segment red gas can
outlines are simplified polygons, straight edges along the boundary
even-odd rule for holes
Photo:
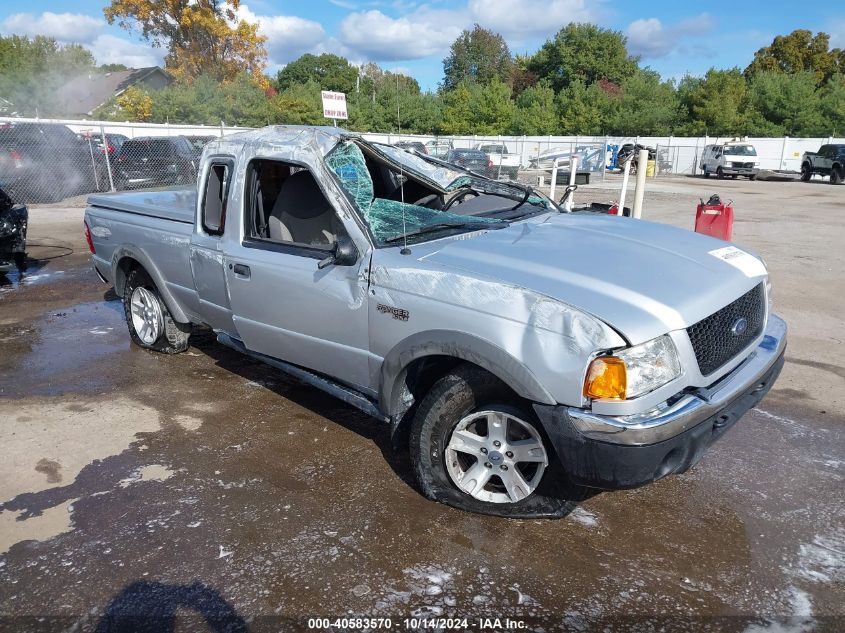
[[[695,223],[695,232],[727,241],[732,240],[733,213],[732,200],[726,204],[722,203],[718,195],[713,195],[705,204],[703,199],[697,208]]]

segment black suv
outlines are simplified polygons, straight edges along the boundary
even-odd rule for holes
[[[116,183],[117,189],[124,189],[183,184],[195,184],[197,174],[197,159],[194,147],[184,136],[175,137],[143,137],[127,140],[121,147],[114,165],[117,174]]]
[[[92,147],[88,141],[81,140],[66,126],[57,124],[0,122],[0,181],[20,200],[26,202],[54,202],[68,196],[109,189],[108,172],[102,152]]]

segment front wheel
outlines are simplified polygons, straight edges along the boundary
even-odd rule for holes
[[[509,390],[500,380],[478,368],[463,364],[439,380],[421,402],[413,421],[411,431],[411,457],[418,485],[428,498],[467,511],[509,517],[563,517],[573,510],[586,493],[584,488],[569,484],[534,412],[514,396],[508,397]]]
[[[187,349],[190,333],[190,326],[174,321],[166,305],[162,299],[153,281],[145,270],[136,267],[129,275],[125,284],[123,298],[124,312],[131,338],[136,345],[146,349],[171,354],[182,352]]]
[[[803,182],[809,182],[812,177],[812,171],[809,165],[804,164],[806,165],[802,165],[801,172],[800,180]]]
[[[837,185],[843,183],[843,168],[834,166],[831,170],[830,180],[831,184]]]

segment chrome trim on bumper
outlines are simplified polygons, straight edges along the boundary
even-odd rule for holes
[[[568,408],[567,412],[578,431],[589,438],[611,443],[631,445],[646,445],[666,440],[695,426],[702,421],[715,414],[753,387],[754,383],[765,375],[785,350],[787,328],[786,323],[774,314],[770,314],[763,338],[750,356],[734,370],[709,387],[684,396],[670,405],[665,403],[644,413],[624,416],[599,415],[579,408]]]

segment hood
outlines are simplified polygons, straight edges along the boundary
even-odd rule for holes
[[[765,266],[756,257],[731,249],[729,243],[666,225],[622,217],[560,214],[551,216],[544,222],[527,222],[461,239],[439,241],[430,245],[437,249],[420,256],[426,262],[533,290],[591,314],[617,330],[632,344],[638,344],[673,330],[686,328],[730,303],[766,278]]]

